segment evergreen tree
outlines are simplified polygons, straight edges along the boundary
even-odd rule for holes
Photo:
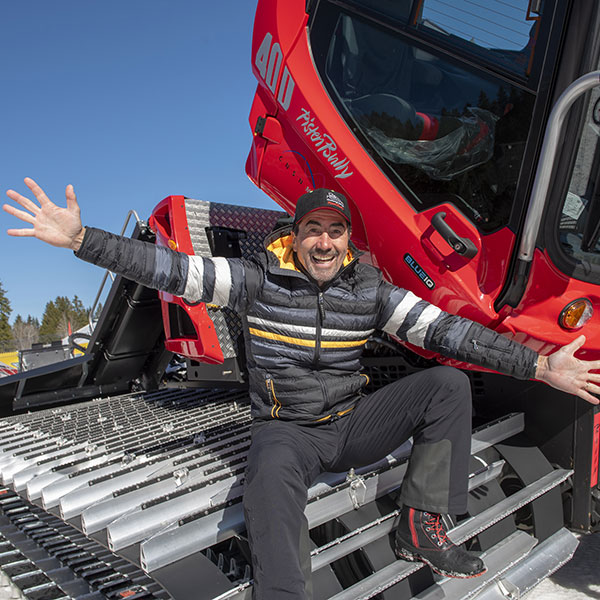
[[[491,109],[491,104],[489,99],[484,90],[483,92],[483,89],[480,93],[478,101],[477,106],[484,109],[489,110]]]
[[[40,341],[47,342],[63,339],[69,335],[69,331],[73,332],[87,324],[88,320],[89,309],[86,309],[80,299],[76,296],[71,300],[64,296],[58,296],[55,300],[47,303],[45,309],[40,328]]]
[[[39,332],[40,334],[40,341],[45,343],[55,339],[55,331],[57,327],[59,318],[58,311],[53,301],[48,301],[45,307]]]
[[[38,319],[29,315],[26,322],[26,328],[29,348],[35,343],[39,342],[39,334],[40,324]]]
[[[13,340],[15,341],[17,350],[21,350],[24,349],[24,332],[25,322],[22,318],[18,313],[12,326],[12,330]]]
[[[75,295],[72,302],[71,321],[72,330],[75,331],[83,327],[88,324],[89,320],[89,309],[86,309],[80,299]]]
[[[70,317],[72,312],[72,302],[66,297],[60,296],[55,299],[55,304],[58,311],[58,322],[55,331],[58,339],[63,339],[69,335],[69,325],[71,321]]]
[[[13,349],[14,345],[12,333],[12,329],[9,323],[9,318],[12,311],[10,303],[3,288],[0,282],[0,352],[9,351]]]

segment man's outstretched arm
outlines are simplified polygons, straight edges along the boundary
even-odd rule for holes
[[[9,204],[2,206],[6,212],[31,225],[31,228],[10,229],[6,232],[10,235],[24,237],[34,237],[52,245],[74,250],[77,257],[151,288],[161,290],[177,296],[183,296],[188,302],[204,302],[232,308],[239,311],[243,310],[247,299],[246,284],[246,268],[254,268],[240,259],[234,259],[192,256],[150,243],[117,235],[91,227],[84,228],[81,223],[79,206],[72,186],[66,186],[67,207],[63,208],[54,204],[35,181],[27,177],[25,181],[40,205],[13,190],[8,190],[7,195],[26,210],[21,210]]]
[[[574,355],[585,344],[585,337],[581,336],[548,356],[538,355],[534,350],[479,324],[468,319],[447,313],[416,296],[409,291],[384,283],[382,287],[387,294],[382,313],[382,330],[405,341],[438,353],[443,356],[483,367],[521,379],[538,379],[562,391],[576,395],[592,404],[600,404],[596,395],[600,395],[600,360],[592,361],[578,359]]]
[[[11,229],[6,230],[9,235],[20,237],[34,237],[54,246],[68,248],[75,251],[79,249],[83,240],[85,229],[82,225],[79,205],[72,185],[68,185],[66,189],[66,208],[60,207],[53,203],[46,195],[40,186],[32,178],[25,178],[25,183],[34,195],[40,205],[13,190],[8,190],[7,195],[10,199],[19,204],[25,210],[21,210],[9,204],[3,204],[3,210],[12,215],[31,225],[31,228]]]
[[[5,211],[27,223],[32,224],[32,228],[8,229],[7,234],[22,237],[34,237],[55,246],[73,250],[78,258],[114,272],[148,287],[165,291],[177,295],[182,295],[186,286],[188,267],[188,256],[175,252],[170,249],[145,242],[112,234],[92,227],[83,228],[80,216],[80,210],[72,185],[66,187],[67,208],[59,207],[51,201],[40,186],[32,179],[26,178],[25,183],[33,193],[39,204],[13,190],[8,190],[6,195],[27,210],[21,210],[9,204],[3,206]]]

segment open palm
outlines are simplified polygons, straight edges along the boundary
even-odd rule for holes
[[[66,187],[66,208],[58,206],[49,199],[39,185],[32,178],[26,178],[25,183],[37,200],[39,204],[13,190],[8,190],[7,195],[10,199],[19,204],[25,210],[21,210],[9,204],[3,206],[4,211],[32,225],[32,228],[8,229],[7,233],[12,236],[23,237],[34,237],[54,246],[77,249],[83,229],[80,217],[80,211],[72,184]]]
[[[585,337],[581,335],[568,344],[562,347],[548,357],[541,357],[545,363],[537,378],[558,389],[576,395],[593,404],[599,404],[600,400],[595,395],[600,394],[600,360],[590,361],[577,359],[574,355],[585,344]]]

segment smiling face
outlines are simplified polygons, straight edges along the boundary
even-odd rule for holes
[[[293,237],[293,249],[305,269],[320,286],[331,280],[337,273],[342,265],[347,253],[349,240],[349,231],[347,222],[338,212],[326,209],[321,209],[306,215],[298,225],[298,230]]]

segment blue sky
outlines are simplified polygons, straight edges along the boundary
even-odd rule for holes
[[[73,183],[80,202],[84,224],[119,232],[129,209],[135,209],[144,220],[162,198],[173,193],[206,200],[272,208],[276,205],[247,179],[243,168],[252,139],[248,116],[257,82],[251,72],[250,48],[256,0],[232,0],[217,2],[189,0],[24,0],[3,3],[0,40],[0,190],[11,188],[29,193],[22,180],[26,175],[35,178],[54,201],[64,203],[64,186]],[[46,246],[37,240],[7,237],[5,229],[17,226],[17,220],[0,211],[0,280],[13,307],[12,320],[19,314],[41,317],[46,303],[58,295],[79,296],[86,306],[93,302],[103,273],[99,269],[75,259],[70,252]],[[482,17],[480,21],[469,20],[457,33],[467,39],[479,37],[501,13],[507,20],[505,1],[458,0],[427,0],[427,16],[451,30],[453,15],[466,9]],[[514,36],[523,26],[525,0],[517,0],[513,22],[505,21]]]
[[[274,208],[274,203],[248,180],[243,169],[252,139],[248,116],[256,86],[250,64],[250,46],[256,1],[104,0],[26,0],[3,3],[0,42],[0,183],[4,204],[6,188],[28,193],[22,179],[29,175],[38,181],[53,200],[64,204],[64,187],[72,182],[82,208],[83,223],[119,232],[129,209],[135,209],[143,219],[164,196],[178,194],[205,200]],[[4,233],[7,228],[17,226],[17,220],[0,211],[0,280],[12,305],[11,322],[17,314],[41,317],[46,303],[58,295],[79,296],[86,306],[93,303],[103,272],[74,258],[70,251],[53,248],[29,238],[11,238]]]

